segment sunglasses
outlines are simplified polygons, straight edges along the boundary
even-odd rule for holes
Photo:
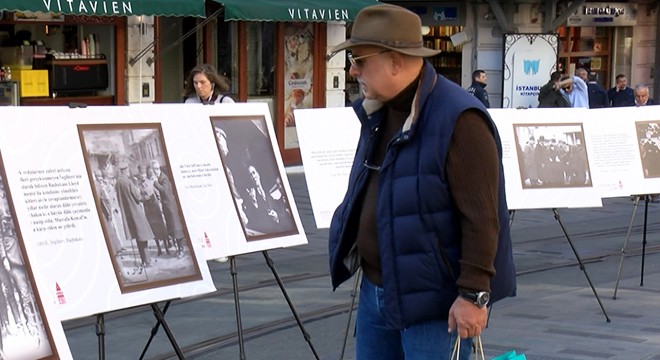
[[[357,69],[361,69],[361,68],[364,64],[364,59],[381,54],[387,52],[391,51],[389,50],[383,50],[378,52],[377,52],[355,57],[350,53],[347,54],[348,59],[352,66],[356,68]]]

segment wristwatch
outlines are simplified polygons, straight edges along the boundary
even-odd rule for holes
[[[489,304],[490,297],[490,293],[485,291],[475,292],[463,291],[459,291],[459,295],[465,299],[470,301],[480,308],[482,308]]]

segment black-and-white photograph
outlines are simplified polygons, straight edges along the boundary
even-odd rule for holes
[[[582,123],[553,125],[545,124],[518,124],[514,125],[515,142],[517,149],[521,179],[523,189],[544,188],[591,187],[592,183]]]
[[[5,174],[4,164],[0,157],[0,214],[1,218],[0,239],[0,359],[4,360],[41,359],[58,359],[56,347],[51,346],[53,338],[44,315],[38,292],[35,288],[30,266],[26,259],[19,228],[16,224],[15,213],[11,207],[11,195],[5,181]]]
[[[202,278],[185,223],[170,166],[160,124],[133,124],[107,125],[79,125],[79,133],[83,148],[88,174],[95,193],[95,199],[108,248],[122,293],[192,281]]]
[[[642,165],[644,178],[655,178],[660,177],[660,121],[644,121],[640,122],[636,122],[636,129]]]
[[[229,186],[231,190],[238,215],[248,241],[298,234],[298,230],[292,212],[290,202],[291,196],[287,194],[282,182],[282,176],[279,170],[268,131],[266,121],[263,116],[240,117],[212,117],[211,122]]]

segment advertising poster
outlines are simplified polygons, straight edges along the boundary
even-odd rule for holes
[[[355,154],[361,125],[352,107],[344,107],[342,108],[312,109],[296,110],[298,136],[300,143],[301,158],[303,162],[308,190],[317,228],[328,228],[335,210],[343,199],[346,192],[349,175]]]
[[[541,87],[549,81],[551,73],[555,71],[558,54],[558,36],[554,34],[504,34],[504,47],[502,108],[534,108],[538,106],[538,95]]]
[[[5,183],[5,177],[4,164],[0,153],[0,214],[1,218],[0,229],[0,359],[7,360],[38,359],[70,359],[71,355],[60,322],[53,319],[52,314],[44,312],[44,306],[52,305],[43,303],[35,284],[29,259],[26,255],[21,230],[17,223],[12,205],[11,194]]]
[[[296,123],[294,111],[296,109],[311,108],[313,103],[313,90],[312,86],[313,74],[313,47],[314,41],[313,24],[310,22],[284,23],[284,87],[285,95],[284,104],[285,114],[284,149],[299,148],[298,139],[295,127]]]

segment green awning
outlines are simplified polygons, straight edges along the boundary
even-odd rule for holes
[[[108,16],[124,16],[141,15],[206,17],[204,0],[1,0],[0,5],[0,10],[7,11],[13,11],[21,13],[27,12],[50,13],[73,15]]]
[[[378,4],[378,0],[214,0],[225,5],[225,20],[262,21],[290,21],[294,22],[301,21],[309,22],[344,21],[348,22],[353,21],[358,12],[366,6]]]

